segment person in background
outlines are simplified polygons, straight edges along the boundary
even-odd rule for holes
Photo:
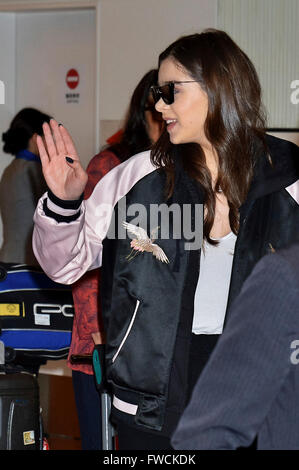
[[[299,368],[298,364],[299,326],[299,244],[293,244],[287,248],[265,256],[257,264],[245,283],[238,298],[234,301],[226,327],[200,378],[195,386],[190,403],[184,412],[172,439],[174,449],[195,450],[230,450],[249,446],[257,434],[257,450],[299,450]]]
[[[32,249],[33,214],[38,200],[47,189],[43,174],[36,141],[36,135],[43,135],[42,126],[44,122],[49,122],[52,117],[36,109],[30,108],[23,108],[13,119],[8,130],[1,135],[4,143],[3,151],[16,157],[4,170],[0,183],[0,208],[3,226],[3,242],[0,252],[0,262],[38,265]]]
[[[68,364],[72,371],[73,384],[80,428],[82,446],[82,450],[92,450],[101,449],[101,410],[100,397],[95,385],[92,366],[88,364],[72,363],[71,356],[91,354],[95,344],[104,343],[103,328],[101,321],[100,296],[100,268],[88,272],[72,286],[75,312],[71,345],[68,360]],[[115,134],[108,140],[109,144],[92,158],[87,168],[88,180],[84,193],[84,199],[89,198],[95,186],[102,177],[114,167],[138,152],[149,149],[161,134],[163,122],[160,114],[155,109],[153,99],[149,89],[157,83],[157,70],[154,69],[145,74],[138,84],[133,93],[122,129]]]

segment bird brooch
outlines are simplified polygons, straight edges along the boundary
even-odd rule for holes
[[[170,263],[165,253],[160,246],[155,243],[155,238],[159,227],[155,228],[151,233],[150,237],[148,236],[146,231],[141,227],[128,223],[124,221],[122,224],[125,229],[130,233],[136,236],[136,238],[132,239],[130,245],[132,249],[130,253],[125,259],[132,260],[138,253],[146,251],[151,253],[160,261],[166,263]]]

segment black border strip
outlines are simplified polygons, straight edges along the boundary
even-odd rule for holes
[[[299,133],[299,128],[270,128],[266,129],[266,132],[292,132],[297,133],[295,132]]]

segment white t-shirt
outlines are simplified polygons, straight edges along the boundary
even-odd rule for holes
[[[235,234],[232,232],[222,238],[218,239],[219,243],[217,246],[213,246],[208,243],[204,242],[204,249],[201,250],[200,271],[199,278],[195,294],[194,305],[194,314],[192,332],[196,334],[220,334],[222,333],[227,303],[236,238]]]

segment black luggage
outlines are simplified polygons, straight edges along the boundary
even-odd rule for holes
[[[37,380],[35,376],[27,372],[13,373],[6,373],[3,369],[0,373],[0,450],[37,450],[42,449],[42,428],[40,419],[39,398],[39,389]]]

